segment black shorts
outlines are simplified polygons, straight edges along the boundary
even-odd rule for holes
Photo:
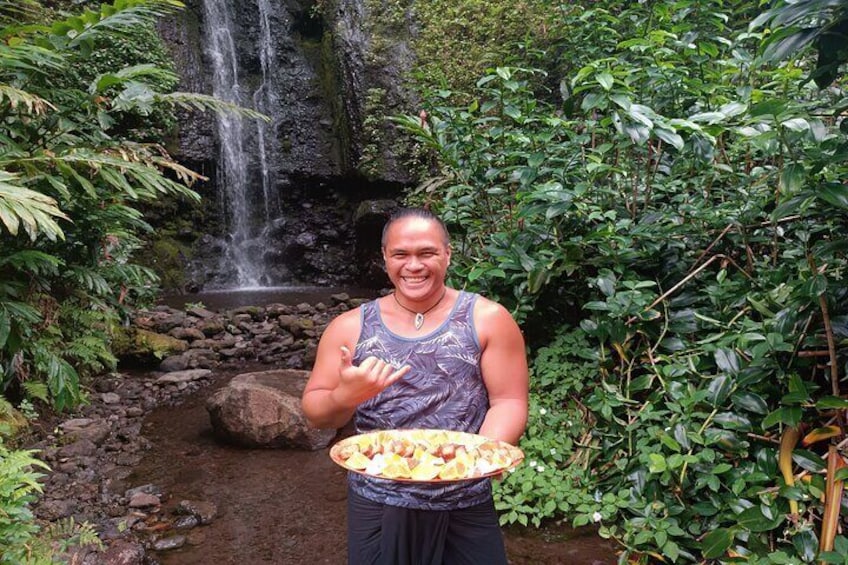
[[[507,561],[502,533],[492,500],[469,508],[446,511],[419,510],[388,506],[371,501],[349,491],[348,496],[348,557],[350,565],[506,565]]]

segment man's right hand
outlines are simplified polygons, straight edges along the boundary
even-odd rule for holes
[[[407,364],[399,369],[373,356],[368,357],[359,366],[353,365],[352,355],[348,347],[342,346],[339,373],[339,383],[332,394],[333,400],[340,405],[352,408],[373,397],[404,376],[412,369]]]

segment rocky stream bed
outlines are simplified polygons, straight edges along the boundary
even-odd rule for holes
[[[286,368],[295,374],[311,367],[321,331],[334,316],[362,302],[339,293],[325,303],[289,305],[281,303],[213,311],[198,306],[181,311],[164,305],[138,314],[134,323],[154,350],[171,352],[152,366],[139,367],[144,358],[138,350],[134,353],[135,367],[100,376],[91,384],[89,404],[57,420],[37,422],[30,445],[52,469],[43,479],[44,492],[33,511],[44,523],[72,520],[91,523],[104,545],[72,548],[66,556],[69,563],[92,565],[176,565],[190,563],[345,563],[345,474],[331,463],[324,449],[334,434],[306,437],[297,429],[294,434],[307,444],[289,450],[234,446],[211,433],[209,399],[239,375]],[[556,528],[541,532],[507,531],[507,543],[511,564],[549,563],[598,564],[615,562],[612,547],[592,532]]]

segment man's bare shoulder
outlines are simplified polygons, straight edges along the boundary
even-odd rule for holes
[[[324,333],[343,334],[348,334],[353,331],[358,332],[361,322],[361,306],[342,313],[335,317],[328,325]]]
[[[501,318],[505,316],[512,319],[511,314],[499,303],[478,294],[478,297],[474,305],[474,318],[483,321],[490,321],[497,318]]]
[[[506,331],[510,333],[518,330],[518,326],[509,311],[502,305],[492,300],[479,295],[474,306],[473,314],[475,326],[481,340],[485,341],[488,336]]]

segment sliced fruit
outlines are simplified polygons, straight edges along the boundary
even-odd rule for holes
[[[363,470],[367,468],[371,463],[371,459],[370,459],[360,452],[357,451],[350,456],[345,462],[345,466],[352,469],[359,470]]]

